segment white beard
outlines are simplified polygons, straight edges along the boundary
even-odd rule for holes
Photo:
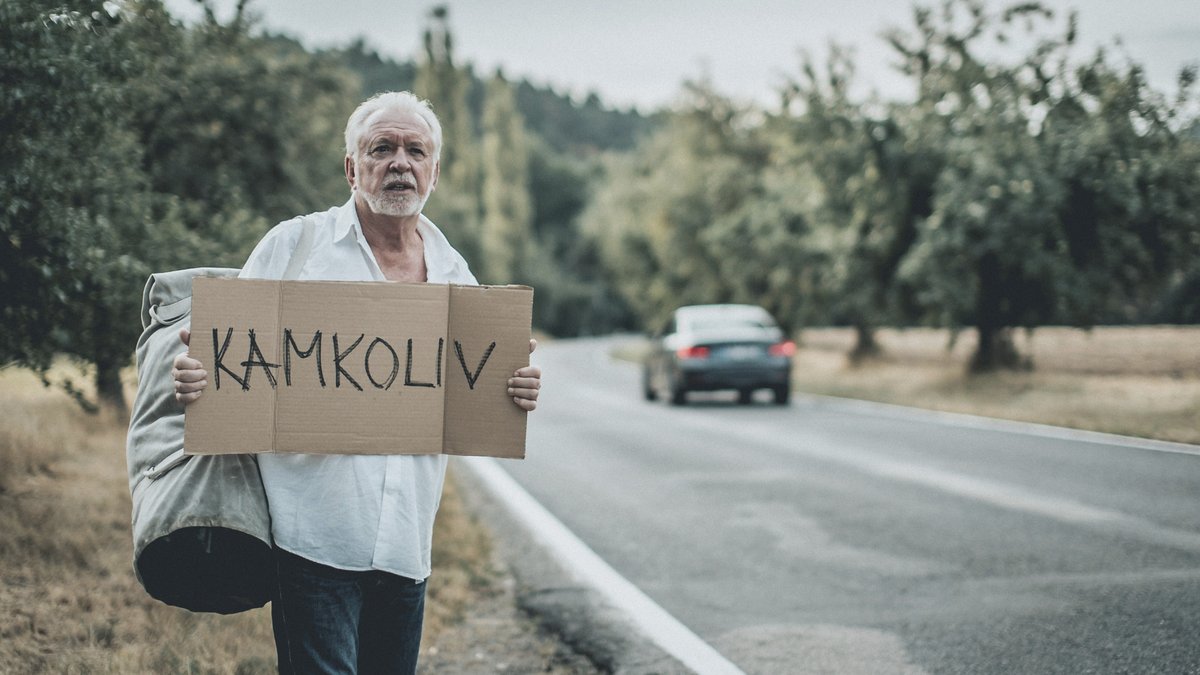
[[[431,190],[422,194],[418,191],[407,192],[403,193],[394,192],[381,188],[380,193],[374,193],[364,190],[360,190],[363,198],[372,212],[382,215],[394,217],[410,217],[420,214],[430,195]],[[410,180],[414,185],[416,180]]]

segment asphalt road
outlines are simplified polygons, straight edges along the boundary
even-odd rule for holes
[[[762,401],[738,407],[732,397],[698,396],[682,409],[641,400],[637,366],[607,357],[617,338],[545,343],[534,357],[546,372],[542,404],[530,420],[527,461],[502,463],[512,476],[619,572],[747,673],[1200,673],[1200,456],[946,424],[922,416],[866,411],[827,400],[799,398],[785,408]]]

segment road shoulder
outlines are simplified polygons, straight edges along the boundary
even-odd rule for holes
[[[539,626],[553,634],[572,650],[586,657],[597,671],[637,675],[653,673],[671,675],[691,672],[638,631],[619,610],[610,606],[597,592],[581,584],[548,553],[472,470],[455,460],[451,467],[462,488],[462,497],[467,506],[491,531],[497,555],[512,576],[516,606],[533,618]]]

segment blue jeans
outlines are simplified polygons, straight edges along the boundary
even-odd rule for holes
[[[280,673],[291,675],[415,673],[421,637],[426,583],[379,571],[347,571],[325,566],[276,548],[276,562],[278,573],[278,592],[272,603],[272,618]]]

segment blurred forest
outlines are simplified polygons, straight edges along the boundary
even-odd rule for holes
[[[485,283],[524,283],[536,286],[535,328],[563,336],[655,327],[678,304],[718,302],[762,303],[792,331],[819,324],[855,327],[855,356],[872,355],[879,326],[929,325],[978,331],[973,370],[1028,366],[1014,347],[1013,330],[1041,326],[1155,322],[1200,323],[1200,132],[1194,68],[1181,71],[1175,92],[1152,91],[1135,59],[1112,50],[1076,57],[1075,18],[1056,16],[1032,2],[998,10],[967,0],[914,10],[912,24],[886,36],[913,93],[907,101],[855,95],[853,53],[839,46],[806,59],[771,110],[734,102],[704,82],[685,83],[686,99],[672,110],[647,114],[609,109],[594,94],[581,101],[457,61],[449,10],[436,6],[425,15],[422,53],[409,62],[384,58],[361,42],[319,52],[255,27],[244,0],[231,20],[182,25],[156,0],[0,0],[0,316],[0,363],[19,363],[45,374],[57,354],[91,364],[101,398],[121,405],[119,371],[130,362],[143,283],[150,272],[181,267],[239,264],[273,223],[345,201],[341,129],[356,104],[376,91],[408,89],[431,101],[445,128],[441,181],[427,209]]]

